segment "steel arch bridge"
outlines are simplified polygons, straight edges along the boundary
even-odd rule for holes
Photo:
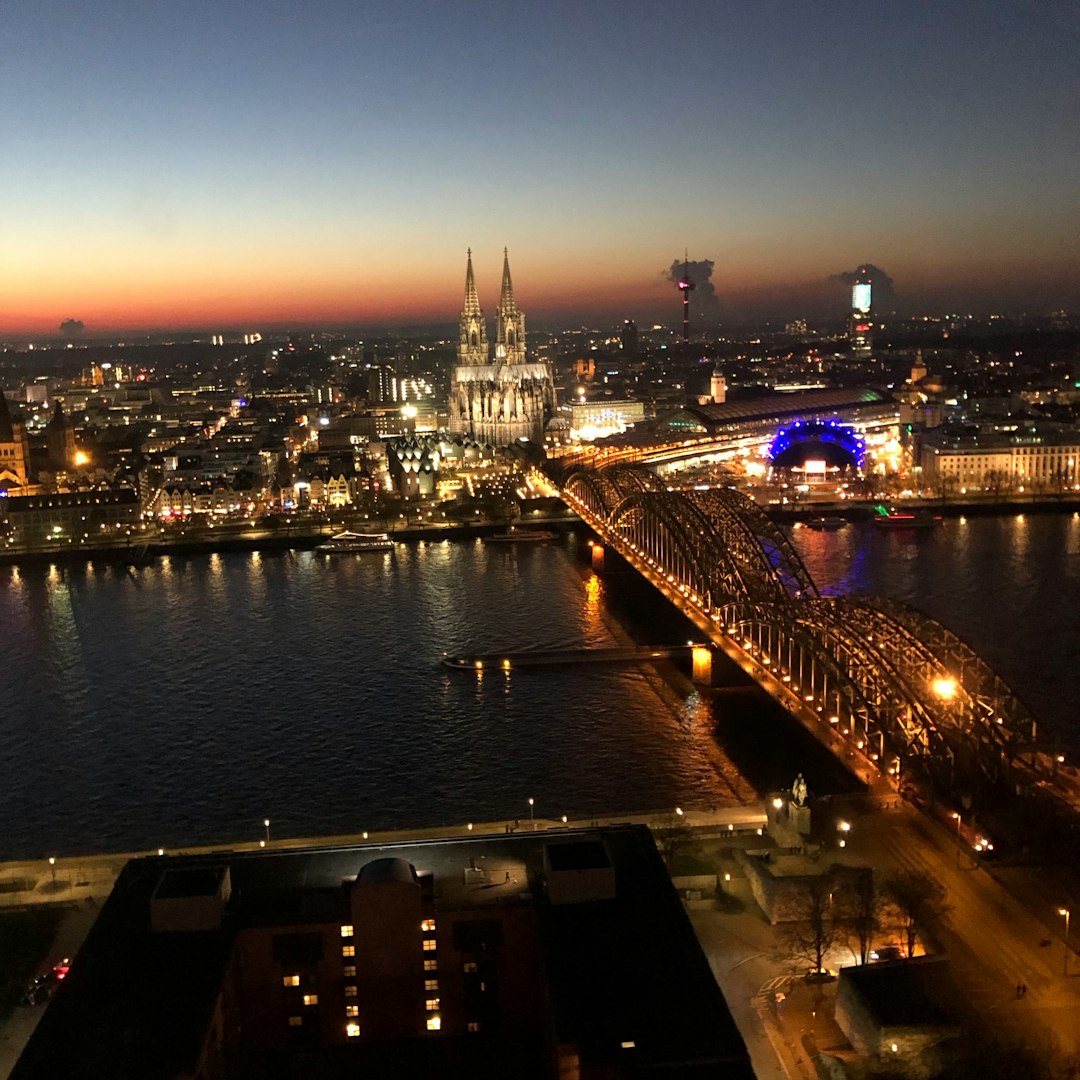
[[[817,727],[824,742],[900,780],[913,770],[934,783],[1001,781],[1015,772],[1035,773],[1035,719],[1011,690],[976,652],[940,623],[912,607],[885,598],[823,597],[784,532],[750,499],[730,489],[672,490],[645,466],[619,465],[599,470],[571,469],[563,479],[563,497],[599,535],[667,595],[728,655],[808,726]]]

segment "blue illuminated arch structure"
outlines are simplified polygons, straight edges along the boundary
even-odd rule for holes
[[[768,451],[768,456],[775,469],[788,469],[803,466],[808,459],[824,459],[829,467],[862,467],[865,455],[865,443],[852,427],[831,420],[815,421],[795,421],[777,430]]]

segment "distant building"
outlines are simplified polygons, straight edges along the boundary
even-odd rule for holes
[[[872,277],[867,266],[862,266],[857,271],[852,287],[852,310],[850,318],[849,333],[853,353],[862,356],[869,355],[872,349],[872,323],[873,289]]]
[[[944,484],[957,487],[1044,490],[1075,489],[1080,483],[1080,430],[1049,424],[1034,424],[1012,425],[1014,430],[968,430],[958,434],[938,429],[924,436],[920,460],[925,484],[933,486]]]
[[[17,496],[0,499],[0,520],[6,523],[9,536],[18,542],[37,544],[48,541],[83,541],[108,538],[118,530],[131,528],[139,523],[141,516],[140,496],[131,488]]]
[[[9,490],[25,488],[29,485],[29,446],[25,426],[18,414],[12,415],[5,397],[0,391],[0,490]]]
[[[145,858],[129,862],[10,1076],[12,1080],[224,1079],[238,1077],[510,1077],[532,1080],[715,1076],[752,1080],[750,1059],[647,828],[618,826],[595,830],[541,831],[385,846]]]
[[[470,249],[467,260],[465,303],[460,317],[458,362],[454,370],[449,403],[450,431],[469,435],[475,441],[501,447],[523,438],[542,444],[546,423],[553,416],[555,401],[552,373],[548,364],[527,361],[524,314],[516,307],[507,256],[505,252],[501,296],[496,315],[496,335],[494,357],[489,356],[486,323],[476,293]]]
[[[64,412],[61,403],[57,400],[52,416],[45,429],[49,465],[56,471],[73,471],[76,466],[76,445],[73,425]]]
[[[607,437],[645,420],[645,406],[641,400],[620,400],[600,398],[594,401],[582,400],[572,400],[560,407],[560,413],[569,420],[571,437],[587,441]]]

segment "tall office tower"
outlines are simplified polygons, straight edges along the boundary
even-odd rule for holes
[[[554,385],[550,365],[527,360],[524,315],[516,306],[507,254],[505,249],[501,295],[496,315],[495,356],[489,357],[486,326],[476,291],[470,248],[467,258],[465,297],[459,327],[458,363],[454,370],[449,398],[450,431],[467,435],[479,443],[502,447],[523,438],[542,444],[546,424],[554,412]]]
[[[9,409],[5,396],[0,391],[0,490],[5,490],[26,487],[29,481],[29,446],[24,426],[18,416],[13,416]]]
[[[394,363],[386,361],[370,363],[367,368],[367,400],[372,403],[387,403],[399,401],[399,386]]]
[[[630,358],[636,357],[638,350],[638,332],[635,320],[627,319],[624,323],[621,333],[621,347],[623,352]]]
[[[852,312],[850,317],[849,334],[853,353],[859,355],[869,355],[872,349],[872,279],[866,266],[861,266],[858,271],[852,286]]]

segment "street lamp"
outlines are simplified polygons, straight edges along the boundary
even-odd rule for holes
[[[1059,915],[1063,916],[1065,920],[1065,941],[1064,964],[1064,975],[1068,978],[1069,946],[1069,940],[1070,918],[1071,913],[1070,908],[1058,908]]]
[[[270,838],[270,820],[268,817],[264,819],[263,823],[265,831],[265,840],[268,845]]]
[[[535,831],[536,827],[534,813],[534,798],[529,796],[528,802],[530,810],[530,819],[532,830]]]
[[[56,861],[56,857],[49,857],[49,863],[51,871],[52,885],[54,889],[56,885],[56,872],[55,867]]]
[[[957,843],[956,854],[956,864],[958,868],[960,867],[961,833],[961,814],[958,812],[952,812],[951,816],[956,822],[956,839]]]

